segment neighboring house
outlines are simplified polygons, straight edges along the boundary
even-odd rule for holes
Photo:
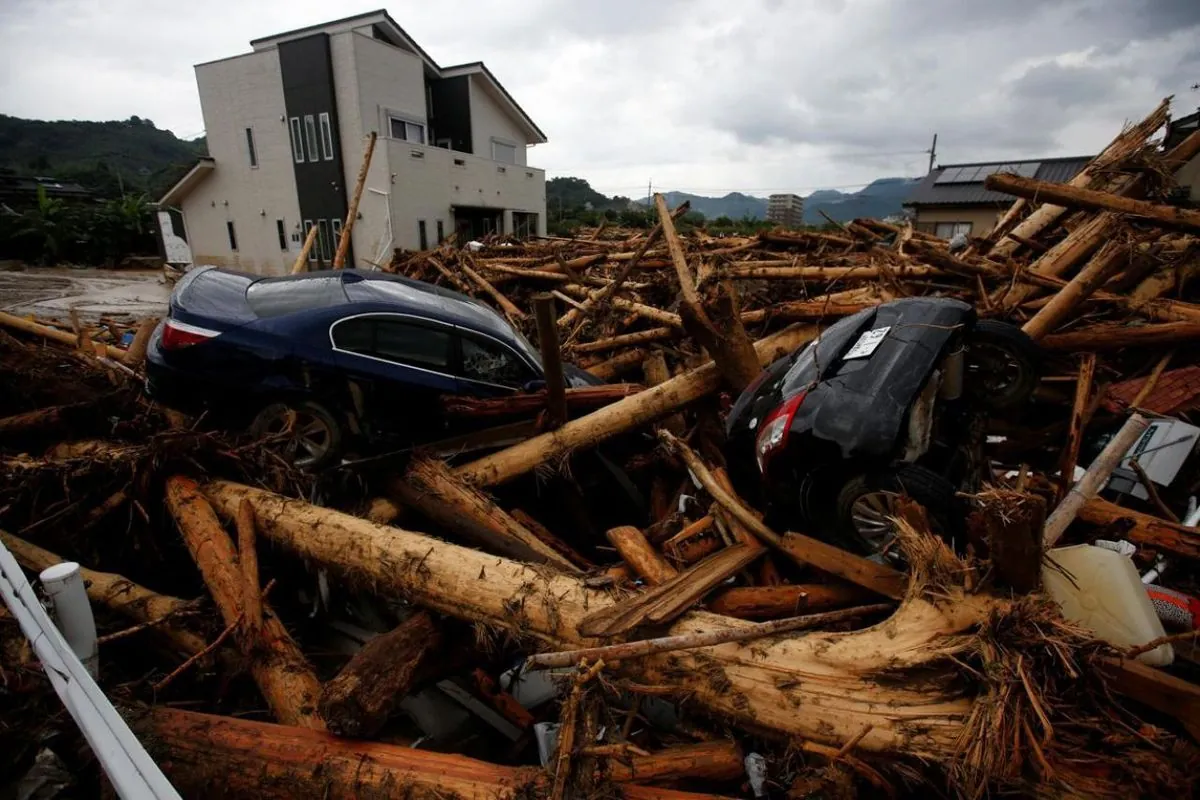
[[[983,236],[990,232],[1003,212],[1014,200],[1013,196],[984,189],[984,181],[988,175],[999,172],[1008,172],[1041,180],[1062,183],[1069,181],[1091,160],[1090,156],[1081,157],[944,165],[935,168],[921,181],[905,201],[904,207],[913,213],[915,228],[949,239],[960,232],[970,236]]]
[[[791,228],[800,227],[803,222],[803,198],[795,194],[771,194],[768,199],[766,216],[768,220],[782,226]]]
[[[1200,155],[1196,155],[1176,173],[1175,178],[1179,186],[1178,199],[1192,205],[1200,205]],[[1200,129],[1200,111],[1172,121],[1169,126],[1167,135],[1164,142],[1164,148],[1169,150]]]
[[[387,263],[393,248],[427,248],[456,232],[460,243],[490,233],[545,234],[545,171],[526,165],[526,148],[547,141],[544,134],[481,62],[445,67],[437,65],[385,11],[381,10],[251,41],[252,52],[195,66],[210,158],[204,158],[159,200],[163,209],[179,208],[195,263],[231,267],[260,274],[280,274],[290,269],[310,228],[319,230],[310,261],[322,265],[331,262],[358,176],[368,133],[379,133],[353,230],[348,267]]]
[[[33,177],[19,176],[8,170],[0,171],[0,203],[14,210],[20,211],[37,206],[39,189],[50,199],[57,199],[69,202],[90,202],[96,198],[93,192],[76,183],[64,182],[48,177]]]

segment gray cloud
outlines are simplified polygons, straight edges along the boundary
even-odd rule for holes
[[[607,193],[637,194],[651,177],[657,186],[721,194],[853,185],[879,176],[923,173],[929,139],[936,130],[943,161],[1095,152],[1128,120],[1139,117],[1172,92],[1183,114],[1200,102],[1187,86],[1200,80],[1200,0],[1013,0],[985,3],[938,0],[746,0],[732,7],[726,0],[611,0],[599,6],[564,0],[535,0],[520,7],[498,0],[450,0],[437,4],[393,4],[391,14],[441,64],[483,59],[551,138],[529,157],[552,174],[579,174]],[[202,129],[192,64],[249,50],[249,39],[363,10],[309,0],[214,0],[167,9],[147,0],[6,0],[0,6],[0,112],[40,118],[124,118],[136,113],[189,137]]]

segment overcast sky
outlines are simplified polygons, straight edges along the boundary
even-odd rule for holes
[[[390,3],[391,16],[441,65],[482,59],[547,134],[550,142],[532,149],[529,162],[554,175],[578,175],[606,194],[643,195],[647,184],[704,194],[798,192],[858,185],[880,176],[924,174],[930,138],[937,131],[939,162],[1094,153],[1128,120],[1141,117],[1168,93],[1176,95],[1176,114],[1190,113],[1200,101],[1200,0],[707,0],[494,0]],[[191,65],[249,50],[250,39],[369,10],[377,5],[301,0],[206,0],[176,4],[142,0],[0,0],[0,112],[30,118],[106,120],[142,116],[187,138],[204,130]]]

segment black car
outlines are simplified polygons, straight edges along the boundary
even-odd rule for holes
[[[429,284],[381,273],[345,270],[266,278],[204,266],[187,273],[172,293],[169,315],[154,332],[147,353],[147,382],[150,395],[172,407],[215,414],[229,425],[248,425],[261,434],[289,430],[296,464],[315,468],[335,461],[349,441],[405,445],[433,441],[460,432],[442,412],[441,395],[492,397],[537,387],[544,377],[538,351],[497,312],[467,296]],[[601,383],[582,369],[565,367],[569,383],[576,386]]]
[[[984,475],[982,414],[1025,404],[1037,382],[1035,344],[1016,327],[997,321],[977,319],[973,306],[948,298],[915,298],[886,303],[843,318],[802,349],[775,362],[740,396],[727,418],[727,451],[731,472],[739,491],[766,502],[773,514],[809,525],[814,532],[832,531],[850,549],[872,556],[885,551],[891,536],[890,516],[895,496],[906,493],[923,504],[945,534],[955,529],[956,491],[973,486]]]

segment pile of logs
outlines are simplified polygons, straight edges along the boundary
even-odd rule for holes
[[[675,798],[929,792],[976,796],[991,791],[1101,795],[1188,793],[1200,758],[1200,655],[1189,634],[1173,634],[1177,664],[1157,670],[1067,622],[1039,588],[1044,547],[1112,538],[1132,541],[1139,568],[1166,559],[1165,586],[1198,595],[1200,532],[1179,522],[1200,487],[1200,465],[1192,458],[1169,488],[1146,482],[1151,500],[1098,495],[1116,461],[1154,413],[1188,419],[1200,404],[1200,313],[1194,279],[1200,264],[1200,212],[1166,204],[1175,170],[1200,154],[1200,133],[1164,152],[1153,140],[1169,118],[1166,100],[1063,186],[997,173],[987,186],[1018,197],[993,231],[960,249],[909,226],[864,219],[826,230],[774,231],[752,238],[681,234],[660,195],[657,227],[397,253],[388,270],[461,291],[493,306],[539,346],[546,368],[546,388],[502,399],[444,398],[446,414],[472,418],[475,432],[400,456],[355,458],[320,475],[300,475],[276,457],[273,441],[250,441],[162,409],[141,394],[139,372],[150,321],[123,350],[119,333],[1,316],[0,541],[32,573],[68,557],[81,563],[101,628],[101,682],[168,776],[187,796]],[[807,344],[834,320],[886,301],[915,295],[965,298],[982,316],[1017,322],[1045,351],[1041,384],[1027,409],[988,423],[991,480],[966,499],[970,547],[956,554],[934,534],[921,506],[902,500],[896,520],[906,571],[839,549],[823,531],[778,528],[732,485],[723,459],[723,421],[730,402],[773,360]],[[0,613],[0,745],[15,756],[0,780],[17,780],[52,733],[73,736],[18,636]],[[565,362],[578,363],[611,385],[565,389]],[[96,768],[75,748],[57,745],[82,775]],[[1108,430],[1119,432],[1094,462],[1087,445]]]

